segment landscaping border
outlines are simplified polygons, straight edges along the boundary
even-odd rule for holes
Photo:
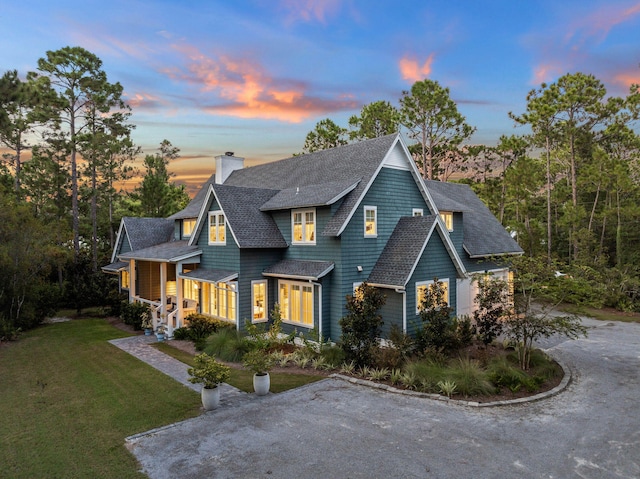
[[[495,401],[491,402],[483,403],[475,401],[468,401],[449,398],[440,394],[426,393],[398,388],[384,384],[364,379],[352,377],[337,373],[332,374],[328,377],[339,379],[350,383],[403,395],[418,397],[422,397],[439,401],[449,402],[453,404],[472,407],[495,407],[517,405],[542,400],[556,395],[563,391],[570,383],[572,379],[572,372],[570,368],[557,358],[553,358],[561,367],[564,375],[560,383],[555,387],[549,390],[531,396],[508,400]],[[552,357],[547,350],[545,353]]]

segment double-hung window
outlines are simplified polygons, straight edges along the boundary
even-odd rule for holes
[[[310,328],[314,328],[314,309],[313,286],[307,283],[279,280],[279,301],[282,320],[286,322]]]
[[[377,237],[377,206],[364,206],[364,237]]]
[[[416,314],[419,314],[421,307],[423,301],[428,290],[433,292],[434,285],[435,287],[434,281],[426,281],[424,282],[416,282]],[[443,300],[448,305],[450,304],[449,293],[449,279],[439,279],[438,282],[442,284],[443,293],[444,295]]]
[[[222,245],[226,244],[226,234],[225,219],[224,214],[220,211],[209,212],[209,245]]]
[[[315,209],[306,209],[304,210],[296,210],[292,211],[292,229],[293,233],[292,244],[316,244],[316,239]]]
[[[261,280],[252,282],[252,318],[254,322],[267,321],[267,281]]]
[[[182,234],[183,238],[187,238],[191,236],[192,233],[196,223],[196,219],[184,219],[182,222]]]
[[[440,212],[440,215],[448,231],[453,231],[453,213],[451,212]]]

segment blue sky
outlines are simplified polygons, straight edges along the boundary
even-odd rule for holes
[[[249,164],[282,158],[301,151],[305,136],[320,120],[327,117],[346,127],[348,118],[370,102],[385,99],[396,106],[403,90],[408,90],[414,82],[428,77],[447,87],[467,121],[478,129],[471,142],[493,144],[501,134],[517,133],[507,112],[523,113],[527,92],[566,73],[589,72],[604,82],[610,95],[626,95],[631,83],[640,83],[640,0],[491,1],[469,0],[450,1],[316,0],[205,0],[171,1],[133,0],[97,1],[3,0],[0,11],[0,71],[16,69],[22,74],[36,69],[37,61],[50,50],[79,45],[99,56],[110,81],[121,83],[133,111],[134,139],[149,154],[166,138],[179,148],[184,158],[170,166],[179,180],[192,183],[211,173],[214,156],[230,150],[247,159]]]

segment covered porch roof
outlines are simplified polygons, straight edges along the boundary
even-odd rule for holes
[[[187,241],[171,241],[146,248],[117,255],[120,260],[130,260],[130,259],[154,262],[178,262],[199,255],[203,252],[195,245],[189,245]]]
[[[267,267],[263,272],[264,276],[316,281],[324,276],[334,269],[335,263],[326,261],[286,259]]]

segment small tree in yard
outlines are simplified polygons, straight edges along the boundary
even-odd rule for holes
[[[418,347],[422,350],[429,348],[434,348],[439,350],[454,348],[456,341],[456,324],[451,317],[453,310],[449,305],[446,298],[446,291],[444,283],[435,278],[433,282],[425,286],[421,293],[419,314],[422,322],[422,328],[417,334]]]
[[[347,361],[352,361],[359,367],[372,365],[374,351],[377,346],[377,341],[381,334],[381,329],[383,322],[382,318],[377,311],[386,303],[386,297],[377,289],[364,283],[356,289],[353,296],[347,294],[347,301],[346,306],[348,314],[339,320],[342,331],[340,346],[343,350]]]
[[[530,368],[531,352],[536,341],[542,338],[548,338],[557,334],[562,335],[570,339],[576,339],[581,336],[587,337],[587,330],[576,315],[555,315],[555,309],[561,300],[554,303],[540,301],[548,298],[546,285],[554,276],[554,269],[549,267],[544,259],[540,259],[528,257],[520,257],[512,260],[511,267],[515,274],[515,282],[514,307],[505,324],[505,333],[509,340],[516,344],[520,366],[524,371]]]
[[[502,323],[509,310],[509,289],[506,281],[487,275],[479,275],[475,278],[478,284],[478,293],[474,300],[478,307],[478,309],[472,313],[476,324],[478,337],[485,345],[489,344],[502,333],[503,327]]]

